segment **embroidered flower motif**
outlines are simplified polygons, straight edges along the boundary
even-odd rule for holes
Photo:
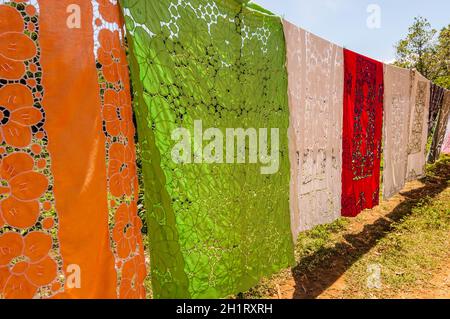
[[[39,215],[39,204],[38,199],[46,192],[48,185],[48,179],[43,175],[33,171],[34,161],[27,153],[14,153],[2,159],[0,167],[0,176],[2,181],[2,185],[7,185],[0,187],[0,195],[7,198],[0,202],[0,224],[4,222],[11,226],[22,229],[33,226],[36,222]]]
[[[98,50],[98,60],[102,66],[104,79],[111,83],[115,83],[120,80],[124,81],[124,74],[128,74],[126,56],[125,51],[121,45],[119,32],[117,31],[112,32],[112,31],[106,29],[102,29],[99,34],[99,39],[100,47]]]
[[[135,158],[135,154],[131,151],[131,147],[117,143],[111,145],[109,152],[109,173],[110,191],[113,196],[118,197],[122,197],[123,195],[130,196],[132,193],[132,186],[136,175]]]
[[[120,299],[140,299],[145,298],[145,289],[142,283],[145,279],[146,274],[145,261],[144,263],[143,252],[142,255],[139,255],[126,262],[123,268],[122,273],[122,277],[119,295]]]
[[[97,1],[99,5],[99,11],[101,15],[107,22],[114,23],[119,23],[119,17],[117,4],[114,4],[109,1],[111,0],[97,0]]]
[[[10,6],[4,5],[0,5],[0,78],[11,80],[16,80],[21,78],[25,72],[25,66],[24,62],[33,58],[36,54],[36,47],[33,41],[26,35],[24,33],[25,26],[21,15],[17,10]]]
[[[111,221],[110,228],[110,240],[114,249],[114,253],[119,289],[119,298],[145,298],[145,290],[143,284],[146,274],[142,237],[141,233],[142,223],[137,214],[136,204],[138,193],[138,188],[136,175],[134,137],[135,131],[132,120],[129,71],[120,31],[114,30],[116,28],[123,29],[123,20],[114,1],[108,0],[96,0],[100,15],[94,18],[94,28],[99,31],[95,39],[97,46],[97,65],[100,82],[100,92],[102,99],[102,116],[105,132],[107,136],[106,150],[108,155],[108,196],[112,198],[109,205]],[[108,26],[103,23],[109,22]]]
[[[33,107],[33,97],[28,88],[20,84],[10,84],[0,89],[0,143],[5,142],[10,145],[16,147],[23,147],[27,146],[31,143],[32,133],[31,126],[38,124],[42,119],[42,114],[37,108]]]
[[[129,257],[131,253],[136,251],[138,242],[140,238],[141,234],[142,222],[136,214],[137,209],[135,203],[130,206],[125,204],[121,204],[117,210],[115,214],[115,224],[112,235],[113,239],[117,246],[117,253],[120,258],[125,258]]]
[[[56,275],[57,266],[54,260],[49,257],[48,254],[52,247],[52,240],[50,236],[40,232],[32,232],[24,237],[17,233],[9,232],[0,236],[0,294],[9,299],[16,299],[20,298],[28,299],[33,298],[40,287],[50,284],[55,279]]]
[[[124,136],[128,137],[131,130],[131,125],[132,121],[130,112],[131,106],[129,103],[130,99],[124,90],[117,92],[113,90],[106,90],[104,97],[103,117],[105,122],[107,132],[113,136],[118,136],[121,132]]]

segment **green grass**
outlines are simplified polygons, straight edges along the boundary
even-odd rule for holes
[[[297,266],[291,270],[286,270],[270,278],[262,280],[260,284],[244,294],[243,298],[264,298],[277,295],[277,285],[294,276],[297,285],[308,285],[314,289],[314,279],[329,276],[330,280],[321,287],[325,289],[345,272],[346,289],[342,297],[349,298],[387,298],[400,295],[404,291],[412,290],[420,286],[425,286],[433,272],[445,258],[448,258],[450,249],[450,156],[443,156],[438,162],[427,167],[427,176],[423,181],[426,187],[405,195],[410,198],[398,206],[392,213],[364,229],[361,233],[348,238],[348,225],[352,223],[350,219],[340,219],[333,224],[320,226],[299,236],[295,251]],[[381,289],[371,289],[367,288],[368,268],[372,264],[381,268]],[[346,269],[342,272],[333,268],[337,264]],[[318,296],[317,292],[311,296]],[[301,277],[310,277],[305,280]]]
[[[330,224],[322,225],[316,227],[312,230],[301,233],[298,238],[295,249],[295,255],[297,266],[295,272],[309,271],[330,257],[330,250],[336,242],[342,239],[342,233],[350,221],[345,218],[341,218]],[[277,284],[285,280],[291,276],[292,270],[288,269],[281,272],[269,278],[264,278],[260,284],[242,295],[243,298],[250,299],[264,298],[278,294]],[[308,263],[302,263],[304,259],[308,259]]]
[[[413,290],[417,287],[424,287],[431,278],[433,270],[437,268],[442,261],[449,257],[450,243],[450,188],[447,188],[437,199],[425,198],[412,210],[412,214],[393,224],[391,232],[385,237],[367,254],[351,267],[346,276],[347,285],[352,288],[347,292],[349,296],[357,298],[386,298],[401,296],[402,292]],[[381,289],[368,289],[367,284],[367,270],[370,265],[379,265],[381,272]]]

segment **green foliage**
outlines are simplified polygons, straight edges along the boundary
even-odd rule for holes
[[[427,77],[429,76],[429,65],[435,46],[434,40],[436,32],[436,30],[431,28],[431,24],[424,18],[419,16],[415,18],[413,25],[409,27],[409,31],[408,35],[397,43],[396,48],[397,60],[395,64],[402,67],[417,69],[420,73]]]
[[[435,69],[436,76],[435,83],[450,90],[450,24],[448,26],[442,29],[439,36],[438,41],[436,52],[436,56]]]
[[[446,88],[450,89],[450,25],[442,29],[439,34],[431,25],[427,19],[419,16],[414,19],[414,23],[409,28],[407,36],[399,41],[395,46],[396,50],[396,60],[393,64],[402,67],[412,69],[416,69],[423,75],[435,83]]]

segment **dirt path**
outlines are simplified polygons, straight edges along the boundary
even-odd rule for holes
[[[310,270],[306,270],[300,265],[282,280],[276,284],[277,293],[271,298],[294,299],[309,299],[313,298],[326,299],[337,299],[348,298],[353,288],[348,286],[346,278],[350,267],[359,259],[370,252],[376,245],[379,239],[383,238],[389,231],[392,224],[411,214],[411,209],[423,198],[427,196],[433,197],[448,188],[447,180],[438,178],[427,178],[424,183],[416,181],[408,184],[401,193],[390,200],[382,203],[374,209],[365,211],[357,218],[351,220],[342,235],[342,240],[326,253],[326,260]],[[432,272],[432,280],[424,287],[418,287],[411,291],[405,291],[395,298],[422,299],[430,298],[437,299],[450,299],[450,252],[448,258],[443,260],[441,265]],[[305,264],[311,261],[305,260]]]

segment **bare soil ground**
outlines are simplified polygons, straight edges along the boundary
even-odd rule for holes
[[[402,192],[374,209],[365,211],[357,218],[340,220],[334,225],[321,226],[314,230],[301,236],[297,245],[297,266],[264,281],[257,287],[244,294],[244,298],[262,298],[309,299],[314,298],[331,299],[354,298],[406,298],[411,299],[450,298],[450,158],[446,158],[429,169],[427,177],[420,181],[408,183]],[[371,264],[380,268],[380,287],[372,288],[367,285]]]

